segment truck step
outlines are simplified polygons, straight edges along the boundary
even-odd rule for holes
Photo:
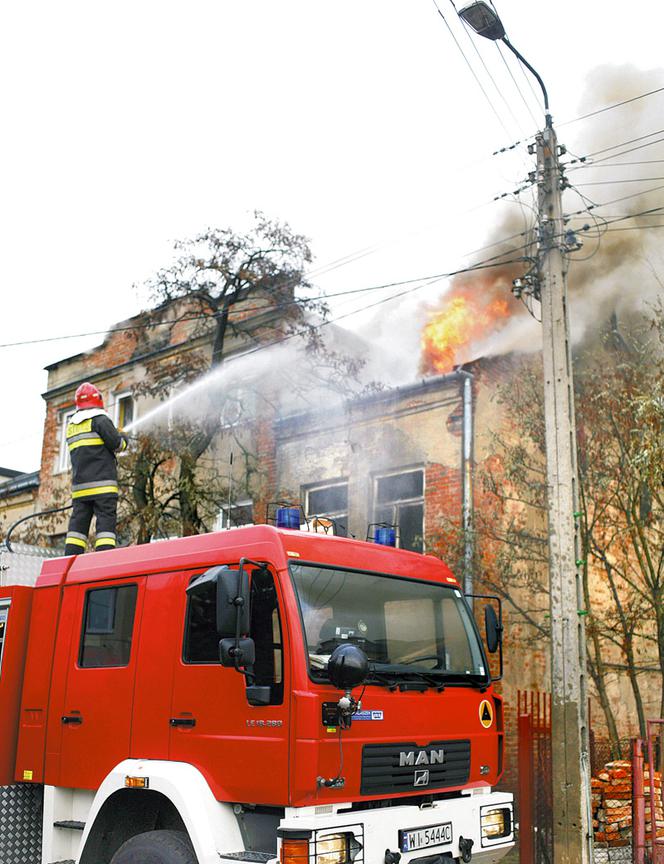
[[[73,820],[60,820],[53,823],[54,827],[59,828],[84,831],[85,827],[85,822]],[[59,864],[59,862],[55,862],[55,864]]]
[[[221,858],[230,859],[235,861],[246,862],[249,864],[267,864],[268,861],[277,857],[275,852],[245,851],[230,853],[232,852],[219,853]]]
[[[52,864],[75,864],[75,863],[74,859],[65,859],[67,860],[55,861],[57,862],[52,862]]]

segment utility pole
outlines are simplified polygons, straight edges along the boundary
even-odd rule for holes
[[[504,27],[494,9],[482,0],[460,9],[458,14],[475,32],[493,41],[501,41],[536,78],[542,89],[546,120],[544,130],[536,135],[538,206],[539,213],[537,269],[535,291],[541,301],[543,350],[545,437],[546,446],[550,592],[552,720],[552,762],[554,859],[557,864],[591,864],[592,856],[588,715],[586,686],[585,612],[578,568],[580,561],[576,513],[578,509],[578,483],[572,364],[570,347],[566,276],[563,255],[565,233],[563,219],[558,145],[550,114],[546,88],[539,74],[508,40]]]
[[[538,199],[539,207],[538,277],[542,319],[545,433],[547,466],[551,644],[553,829],[555,864],[590,864],[592,848],[588,719],[586,684],[585,619],[580,578],[578,570],[579,542],[576,515],[578,508],[578,483],[572,362],[571,358],[566,280],[562,248],[565,234],[563,222],[558,144],[548,111],[545,129],[536,136]]]

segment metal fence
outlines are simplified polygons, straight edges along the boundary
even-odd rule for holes
[[[551,694],[539,691],[518,691],[518,773],[519,829],[519,864],[551,864],[553,857],[553,847],[551,747]]]

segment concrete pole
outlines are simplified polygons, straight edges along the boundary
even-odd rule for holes
[[[572,367],[569,336],[566,282],[562,247],[564,234],[557,139],[548,114],[546,128],[536,137],[538,194],[540,215],[538,260],[542,315],[545,425],[547,464],[550,589],[552,711],[552,763],[554,859],[557,864],[590,864],[592,857],[588,718],[586,687],[586,654],[582,586],[576,563],[579,557],[578,529],[574,515],[578,507],[576,440]]]
[[[459,374],[463,376],[463,430],[462,445],[463,453],[462,457],[463,521],[464,551],[464,594],[472,595],[474,588],[474,576],[473,571],[474,559],[473,484],[473,374],[460,369]],[[468,601],[473,608],[473,601],[470,597]]]

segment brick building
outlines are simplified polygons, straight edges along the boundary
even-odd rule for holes
[[[10,469],[0,468],[0,540],[3,539],[8,528],[22,518],[36,512],[39,486],[39,472],[26,473]]]

